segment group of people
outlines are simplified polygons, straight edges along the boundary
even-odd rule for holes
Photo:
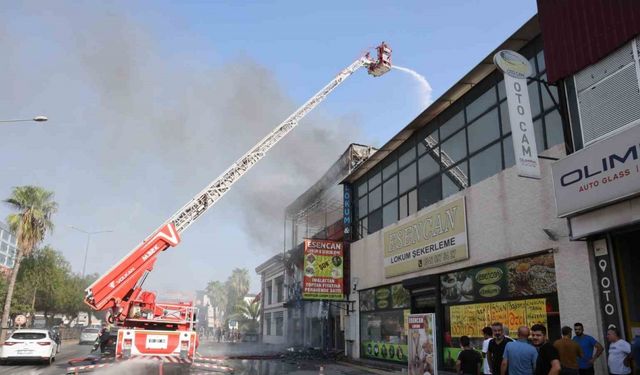
[[[497,322],[482,330],[484,338],[481,354],[472,348],[469,336],[461,336],[460,341],[462,349],[456,363],[457,373],[464,375],[594,375],[594,362],[604,353],[604,347],[593,337],[584,333],[584,326],[580,323],[575,323],[573,328],[566,326],[561,328],[562,337],[554,342],[549,342],[546,327],[540,323],[530,327],[524,326],[518,328],[516,339],[509,338],[502,323]],[[636,372],[640,375],[640,336],[636,336],[633,345],[622,339],[618,328],[610,328],[607,332],[608,349],[607,354],[609,375],[631,375],[631,362],[635,360]]]
[[[228,330],[220,327],[214,328],[213,327],[209,328],[202,327],[200,331],[200,336],[205,339],[209,339],[210,338],[218,342],[239,342],[241,338],[240,332],[236,329],[232,329]]]

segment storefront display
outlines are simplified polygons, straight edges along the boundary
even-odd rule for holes
[[[409,359],[408,361],[409,375],[433,375],[437,374],[437,368],[436,341],[435,314],[410,314],[408,318]]]
[[[408,291],[403,288],[401,284],[396,284],[367,290],[360,292],[360,337],[361,353],[362,357],[398,362],[406,362],[408,358],[407,333],[407,317],[409,313],[410,297]]]

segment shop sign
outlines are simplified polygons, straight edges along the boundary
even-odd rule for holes
[[[397,284],[384,286],[372,289],[364,290],[360,292],[360,311],[372,311],[390,309],[395,309],[408,308],[410,305],[410,292],[404,288],[401,283]]]
[[[343,243],[338,241],[307,239],[304,242],[304,260],[303,299],[328,300],[343,300]]]
[[[459,305],[449,307],[450,331],[452,337],[459,337],[465,335],[471,337],[482,337],[482,328],[492,325],[492,322],[501,322],[512,332],[516,332],[518,327],[523,326],[530,326],[534,324],[540,324],[547,325],[546,298],[536,298],[534,299],[519,300],[474,304]]]
[[[366,340],[361,342],[363,356],[368,358],[379,359],[397,362],[406,362],[408,358],[407,355],[407,344],[396,344],[387,342],[368,340]]]
[[[408,364],[408,375],[421,375],[426,374],[437,375],[438,371],[436,349],[436,337],[435,314],[412,314],[408,316],[408,327],[409,325],[408,338],[409,353]]]
[[[536,256],[523,258],[482,267],[478,267],[449,273],[440,276],[441,290],[441,301],[445,304],[476,301],[495,298],[504,298],[523,297],[554,293],[556,292],[556,280],[553,254],[544,254]]]
[[[616,290],[615,283],[613,275],[611,258],[608,249],[606,239],[600,239],[593,242],[593,250],[596,266],[596,273],[598,284],[598,292],[599,296],[601,313],[605,329],[614,328],[619,328],[622,332],[622,327],[620,318],[619,297]]]
[[[628,130],[596,143],[572,154],[552,164],[552,171],[558,217],[563,217],[630,197],[640,192],[640,126],[636,125]]]
[[[345,183],[343,186],[343,218],[344,236],[344,240],[347,241],[351,240],[352,218],[352,209],[351,205],[352,201],[352,188],[350,184]]]
[[[528,60],[523,56],[511,50],[501,50],[494,55],[494,62],[498,69],[504,73],[504,78],[510,121],[516,166],[519,176],[540,179],[540,170],[528,91],[527,78],[532,74],[532,68]]]
[[[465,201],[463,197],[448,204],[425,213],[413,220],[403,225],[387,229],[384,233],[384,271],[387,278],[431,268],[467,259],[469,258],[467,240]]]

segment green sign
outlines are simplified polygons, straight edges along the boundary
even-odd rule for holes
[[[405,363],[408,359],[408,346],[405,344],[397,344],[375,341],[363,341],[361,344],[361,356],[368,358],[385,360]]]

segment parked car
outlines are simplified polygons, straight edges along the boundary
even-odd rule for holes
[[[13,332],[0,349],[0,362],[27,361],[43,361],[49,365],[54,361],[57,351],[57,344],[51,335],[50,330],[40,329],[23,329]]]
[[[88,327],[90,328],[83,328],[80,334],[79,344],[92,344],[95,342],[99,335],[100,329],[98,328],[92,328]]]

